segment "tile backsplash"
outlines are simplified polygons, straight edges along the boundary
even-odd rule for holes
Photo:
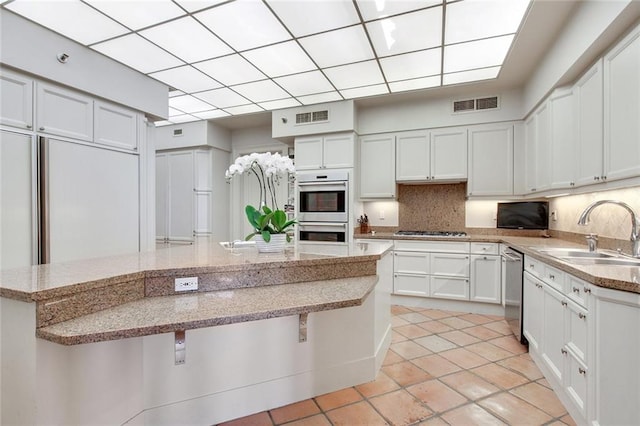
[[[398,203],[399,227],[405,230],[432,230],[461,231],[465,230],[465,209],[466,183],[454,184],[414,185],[398,185],[397,199]]]

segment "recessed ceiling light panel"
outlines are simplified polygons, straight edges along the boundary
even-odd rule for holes
[[[408,80],[398,81],[389,83],[390,90],[394,93],[406,91],[423,89],[437,87],[441,85],[441,78],[439,74],[435,76],[426,77],[420,78],[416,78]]]
[[[358,15],[351,1],[295,1],[267,0],[269,5],[295,37],[299,37],[307,35],[331,30],[356,24],[360,22]]]
[[[375,50],[379,56],[386,56],[436,47],[442,45],[442,7],[436,7],[415,12],[368,23],[366,25]]]
[[[273,110],[294,107],[299,106],[302,104],[293,98],[287,98],[289,99],[284,99],[265,102],[259,102],[259,106],[266,110]]]
[[[380,62],[385,76],[388,81],[396,81],[440,74],[441,70],[441,48],[431,49],[389,57],[381,58]]]
[[[513,35],[504,36],[447,46],[444,49],[444,73],[449,73],[493,66],[502,65],[504,60],[513,40]]]
[[[302,38],[299,41],[303,47],[317,64],[322,68],[373,59],[374,55],[364,30],[361,25],[351,27]]]
[[[297,99],[304,105],[310,105],[314,104],[330,102],[343,100],[342,96],[336,91],[332,91],[330,92],[322,93],[304,96],[298,96]]]
[[[225,2],[229,0],[173,0],[189,12],[195,12]]]
[[[271,80],[263,80],[257,82],[249,83],[241,85],[233,86],[233,90],[250,100],[256,103],[286,98],[290,96],[286,92]]]
[[[382,84],[377,85],[369,86],[343,90],[339,92],[347,99],[357,98],[385,94],[389,93],[386,85]]]
[[[190,95],[181,96],[173,97],[169,99],[169,106],[173,108],[177,109],[186,113],[190,113],[204,111],[212,109],[212,105],[205,102]]]
[[[314,70],[316,67],[308,56],[295,41],[290,41],[273,45],[244,52],[243,56],[269,77],[275,77]]]
[[[199,98],[219,108],[225,108],[234,106],[250,104],[251,102],[242,96],[227,88],[222,88],[194,94]]]
[[[227,56],[195,64],[194,66],[225,85],[232,85],[245,83],[264,79],[267,77],[250,63],[238,54]]]
[[[498,75],[501,67],[499,66],[486,68],[466,71],[448,74],[443,74],[443,84],[448,85],[478,81],[483,80],[496,78]]]
[[[369,61],[346,65],[324,69],[326,75],[338,90],[346,89],[350,88],[380,84],[385,83],[382,74],[376,61]]]
[[[374,0],[357,0],[357,3],[364,20],[367,21],[387,17],[398,14],[413,11],[420,9],[442,4],[443,0]]]
[[[149,42],[136,34],[131,34],[103,42],[92,46],[92,48],[143,73],[147,73],[183,65],[184,62]]]
[[[83,0],[121,23],[131,29],[137,30],[184,15],[184,11],[170,0],[129,0],[125,1],[103,0]],[[57,5],[65,2],[56,2]],[[74,24],[76,20],[74,16]]]
[[[228,116],[231,115],[224,111],[217,109],[215,110],[206,111],[195,113],[193,113],[193,115],[199,118],[204,120]]]
[[[277,83],[293,96],[301,96],[326,92],[332,91],[333,87],[320,71],[316,71],[309,72],[282,77],[274,79]]]
[[[208,90],[220,87],[222,85],[208,76],[189,65],[149,74],[150,76],[167,84],[175,88],[188,93]]]
[[[518,29],[528,7],[530,0],[486,0],[484,1],[463,1],[447,5],[445,33],[445,44],[449,44],[502,35],[515,33]]]
[[[234,107],[226,108],[225,109],[229,114],[234,115],[239,115],[260,112],[264,111],[262,108],[257,105],[253,104],[248,105]]]

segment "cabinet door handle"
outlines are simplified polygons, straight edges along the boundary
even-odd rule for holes
[[[581,311],[578,315],[580,319],[585,319],[586,317],[587,316],[583,313]]]
[[[26,126],[27,129],[31,129],[32,127],[32,125],[28,124]]]
[[[584,375],[586,375],[586,370],[581,367],[579,367],[578,370],[579,374]]]
[[[561,354],[563,355],[567,355],[567,350],[563,348],[561,350]]]
[[[555,280],[555,275],[551,274],[549,274],[549,279],[554,280]]]
[[[586,285],[583,289],[584,292],[587,293],[591,293],[591,289],[586,287]]]
[[[44,127],[40,127],[39,129],[40,131],[44,131],[46,129]]]
[[[568,305],[566,301],[562,301],[561,304],[562,306],[566,307]]]
[[[572,287],[572,291],[575,293],[580,293],[580,289],[576,287]]]

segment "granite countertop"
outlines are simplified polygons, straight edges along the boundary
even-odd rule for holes
[[[572,264],[542,253],[536,249],[557,248],[557,247],[586,249],[586,244],[579,244],[558,238],[526,237],[495,235],[476,235],[470,234],[465,237],[436,237],[396,236],[392,233],[376,232],[376,235],[366,234],[356,234],[355,237],[364,239],[401,240],[442,241],[489,242],[498,243],[504,243],[517,250],[586,281],[598,286],[627,292],[640,293],[640,267],[636,266],[604,265],[582,265]]]

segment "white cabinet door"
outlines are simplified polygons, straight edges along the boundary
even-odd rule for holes
[[[360,138],[360,198],[389,199],[394,199],[396,194],[395,171],[395,136],[387,134],[381,135],[367,136]]]
[[[169,154],[169,191],[170,195],[169,210],[169,228],[168,235],[170,240],[179,241],[192,241],[194,233],[194,156],[193,150],[192,151],[178,152]]]
[[[91,97],[56,86],[38,82],[37,86],[36,107],[36,127],[38,131],[50,134],[89,141],[93,141],[93,101]]]
[[[543,325],[543,315],[544,311],[543,302],[543,285],[541,281],[527,272],[525,272],[523,278],[523,332],[529,343],[531,350],[539,353],[541,348]]]
[[[531,114],[531,116],[526,119],[524,123],[525,133],[525,188],[527,193],[536,192],[536,160],[537,128],[537,114]]]
[[[169,224],[169,203],[170,199],[169,188],[169,155],[165,153],[158,153],[156,156],[156,185],[156,240],[163,241],[168,240]]]
[[[414,296],[428,297],[430,293],[429,286],[429,275],[415,275],[396,272],[394,275],[394,293],[399,294]]]
[[[468,182],[467,186],[468,196],[486,196],[513,195],[513,125],[507,123],[469,127]]]
[[[425,181],[430,179],[431,170],[430,169],[430,145],[428,131],[420,131],[416,132],[403,132],[396,135],[396,181]]]
[[[611,180],[640,176],[640,27],[638,27],[604,57],[604,179]]]
[[[564,389],[571,402],[580,414],[581,418],[574,418],[577,424],[582,424],[587,417],[587,403],[589,375],[588,368],[576,357],[570,352],[566,352],[565,359],[564,378],[565,382]]]
[[[526,156],[526,169],[525,182],[527,192],[539,192],[548,189],[550,180],[549,179],[550,168],[549,167],[549,149],[551,142],[551,118],[549,101],[545,101],[532,115],[525,123],[526,144],[525,148]]]
[[[34,143],[31,136],[0,130],[0,269],[28,266],[36,263],[35,252],[37,244],[35,226],[35,212],[33,208],[36,202],[35,193],[36,188],[34,170]]]
[[[320,169],[323,165],[323,139],[319,136],[315,136],[311,137],[302,137],[296,138],[294,143],[295,147],[295,160],[296,170],[303,170]]]
[[[7,70],[3,69],[0,72],[0,124],[30,130],[33,128],[33,80]]]
[[[453,128],[451,129],[435,130],[430,132],[430,148],[431,180],[463,180],[467,179],[467,128]]]
[[[469,279],[465,278],[449,276],[430,276],[430,297],[439,298],[458,300],[469,300]]]
[[[435,253],[430,253],[430,273],[436,275],[443,275],[469,278],[469,256],[465,254]]]
[[[323,168],[349,168],[354,166],[354,139],[353,134],[343,134],[337,135],[325,136],[323,140]]]
[[[429,253],[417,252],[410,252],[394,251],[394,271],[397,272],[413,274],[429,274]]]
[[[566,302],[563,295],[547,285],[544,285],[543,298],[543,318],[544,327],[542,335],[542,358],[553,375],[557,383],[563,384],[564,350],[564,345],[565,341],[564,332],[564,319]]]
[[[600,60],[588,71],[582,76],[574,86],[577,106],[576,115],[578,157],[576,167],[575,186],[589,185],[598,181],[603,174],[603,79],[602,60]]]
[[[500,256],[492,255],[471,255],[470,288],[470,300],[472,301],[501,304],[501,265]]]
[[[551,114],[550,121],[550,139],[551,143],[549,160],[551,181],[550,185],[551,189],[555,189],[570,188],[574,186],[575,174],[575,166],[577,165],[576,154],[577,147],[576,140],[576,127],[574,118],[576,107],[575,97],[572,89],[563,89],[557,91],[552,94],[549,101]]]
[[[95,101],[94,118],[95,127],[94,130],[94,141],[97,143],[133,151],[137,150],[137,128],[138,116],[135,111],[113,104],[101,101]]]

